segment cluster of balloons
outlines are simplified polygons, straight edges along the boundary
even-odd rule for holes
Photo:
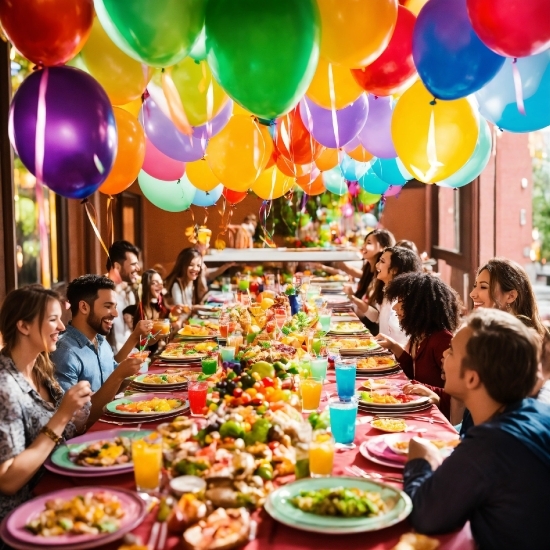
[[[192,205],[209,207],[221,198],[235,205],[251,190],[266,201],[288,193],[296,185],[311,196],[329,191],[337,195],[356,194],[364,204],[398,193],[410,179],[452,187],[466,185],[484,169],[491,151],[491,128],[488,123],[512,132],[530,132],[550,125],[550,23],[545,10],[548,0],[309,0],[165,0],[161,8],[152,0],[43,0],[0,0],[0,23],[13,45],[39,68],[24,81],[13,98],[9,123],[10,139],[25,166],[53,191],[68,198],[84,198],[97,191],[111,195],[125,191],[137,178],[144,195],[161,209],[180,212]]]

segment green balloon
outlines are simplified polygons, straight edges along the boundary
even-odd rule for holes
[[[381,195],[380,194],[376,194],[370,193],[366,191],[363,189],[361,189],[358,195],[358,198],[361,203],[365,205],[371,205],[376,203],[381,199]]]
[[[146,198],[152,203],[159,208],[171,212],[180,212],[188,209],[193,201],[195,194],[195,189],[187,178],[174,181],[165,181],[159,180],[151,176],[142,170],[138,177],[138,182],[141,189]]]
[[[206,0],[141,0],[123,1],[119,0],[93,0],[97,15],[105,31],[115,44],[129,56],[150,66],[162,68],[173,65],[188,55],[198,38],[203,27]]]
[[[246,109],[262,119],[271,120],[291,110],[305,93],[313,77],[318,61],[320,32],[319,15],[316,0],[214,0],[207,3],[205,18],[207,58],[214,77],[230,96]]]
[[[192,59],[198,62],[206,59],[206,38],[205,31],[204,27],[203,27],[194,45],[189,54]]]

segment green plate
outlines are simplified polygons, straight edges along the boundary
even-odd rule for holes
[[[284,486],[271,493],[265,505],[266,511],[275,519],[284,524],[301,530],[329,534],[342,534],[363,532],[379,530],[395,524],[406,518],[412,510],[412,503],[409,497],[403,492],[388,485],[369,480],[350,477],[329,477],[325,478],[308,478]],[[335,488],[338,487],[356,488],[365,491],[380,492],[390,511],[381,516],[361,518],[343,518],[318,515],[301,511],[290,503],[290,499],[296,496],[302,491],[318,490],[324,488]]]
[[[86,466],[77,465],[70,459],[70,452],[79,453],[92,444],[98,441],[105,440],[105,438],[99,438],[78,444],[67,444],[59,446],[52,454],[50,458],[53,464],[64,469],[70,470],[90,472],[96,470],[99,472],[106,470],[110,471],[115,469],[120,470],[128,470],[129,463],[106,467]],[[126,437],[132,439],[141,439],[154,432],[150,430],[128,430],[117,433],[117,437]]]

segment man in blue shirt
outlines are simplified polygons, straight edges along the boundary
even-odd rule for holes
[[[469,520],[475,541],[481,550],[550,549],[550,532],[547,525],[550,488],[550,406],[528,397],[537,379],[540,344],[540,337],[511,314],[495,309],[481,309],[468,317],[465,325],[458,331],[444,355],[445,391],[465,404],[471,414],[473,424],[451,456],[443,461],[440,452],[427,439],[413,438],[409,446],[409,458],[404,471],[404,488],[414,502],[410,521],[417,531],[428,534],[446,533],[460,528]]]
[[[134,358],[126,358],[117,365],[112,349],[105,337],[112,329],[113,321],[118,315],[114,282],[107,277],[94,275],[85,275],[72,281],[67,287],[67,299],[71,305],[72,321],[60,337],[55,351],[50,355],[56,368],[56,377],[63,389],[67,390],[81,380],[89,381],[93,392],[98,392],[102,401],[117,393],[123,380],[139,371],[141,360]],[[127,345],[131,349],[133,341]]]

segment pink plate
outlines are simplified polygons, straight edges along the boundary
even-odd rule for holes
[[[119,488],[103,487],[91,488],[75,487],[50,493],[31,500],[20,506],[4,519],[1,528],[2,535],[7,534],[11,540],[7,543],[19,549],[36,548],[41,546],[49,548],[61,548],[65,550],[83,550],[89,548],[101,547],[110,542],[117,540],[140,524],[147,513],[146,508],[146,503],[134,492]],[[97,493],[103,491],[118,497],[125,511],[125,515],[122,519],[120,529],[114,533],[109,533],[98,535],[66,535],[51,537],[43,537],[33,534],[25,529],[25,525],[39,514],[44,508],[45,502],[54,498],[68,499],[89,492]]]
[[[386,466],[391,468],[404,469],[404,464],[384,459],[385,458],[378,457],[372,454],[367,447],[367,441],[365,441],[360,445],[359,450],[360,454],[365,458],[375,463]]]

